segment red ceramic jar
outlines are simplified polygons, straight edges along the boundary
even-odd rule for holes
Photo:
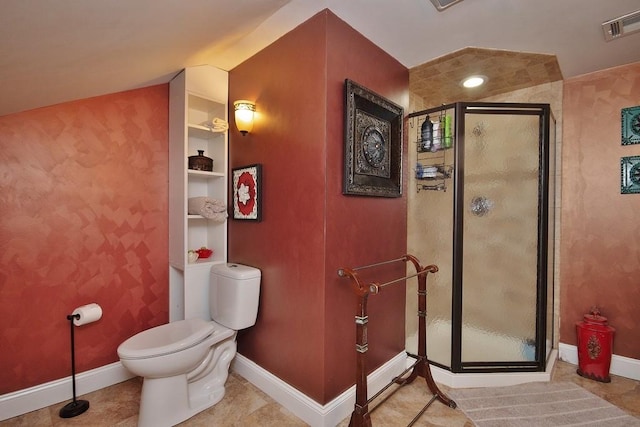
[[[576,323],[579,367],[577,373],[581,376],[602,382],[610,382],[611,380],[609,373],[612,356],[613,340],[615,329],[607,324],[607,318],[600,315],[600,311],[595,306],[589,314],[584,315],[584,320]]]

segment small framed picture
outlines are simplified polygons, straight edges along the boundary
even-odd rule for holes
[[[233,219],[244,220],[261,221],[262,217],[262,202],[261,198],[262,188],[262,164],[255,164],[248,166],[232,169],[233,201]]]
[[[640,156],[621,157],[621,194],[627,194],[640,193]]]
[[[640,144],[640,105],[635,107],[625,108],[621,110],[621,137],[622,145]]]

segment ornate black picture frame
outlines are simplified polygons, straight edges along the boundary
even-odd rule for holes
[[[233,219],[244,220],[261,221],[262,217],[262,164],[256,164],[232,169],[233,212]]]
[[[396,104],[346,78],[345,83],[345,125],[343,195],[387,197],[398,197],[402,196],[403,108]]]

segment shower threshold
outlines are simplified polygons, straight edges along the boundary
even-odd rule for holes
[[[487,373],[453,373],[447,370],[431,364],[432,376],[436,382],[452,388],[492,387],[507,386],[530,382],[549,382],[558,357],[558,353],[557,349],[553,349],[550,354],[544,372],[509,372]],[[414,359],[408,358],[408,364]]]

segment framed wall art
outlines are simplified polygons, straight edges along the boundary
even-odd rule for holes
[[[625,108],[621,110],[621,137],[622,145],[640,144],[640,105],[635,107]]]
[[[621,193],[624,194],[640,193],[640,156],[621,157]]]
[[[233,218],[240,220],[262,221],[262,164],[256,164],[248,166],[232,169],[233,203]]]
[[[402,193],[402,170],[403,108],[356,83],[348,79],[345,82],[345,121],[343,195],[388,197],[400,197]]]

